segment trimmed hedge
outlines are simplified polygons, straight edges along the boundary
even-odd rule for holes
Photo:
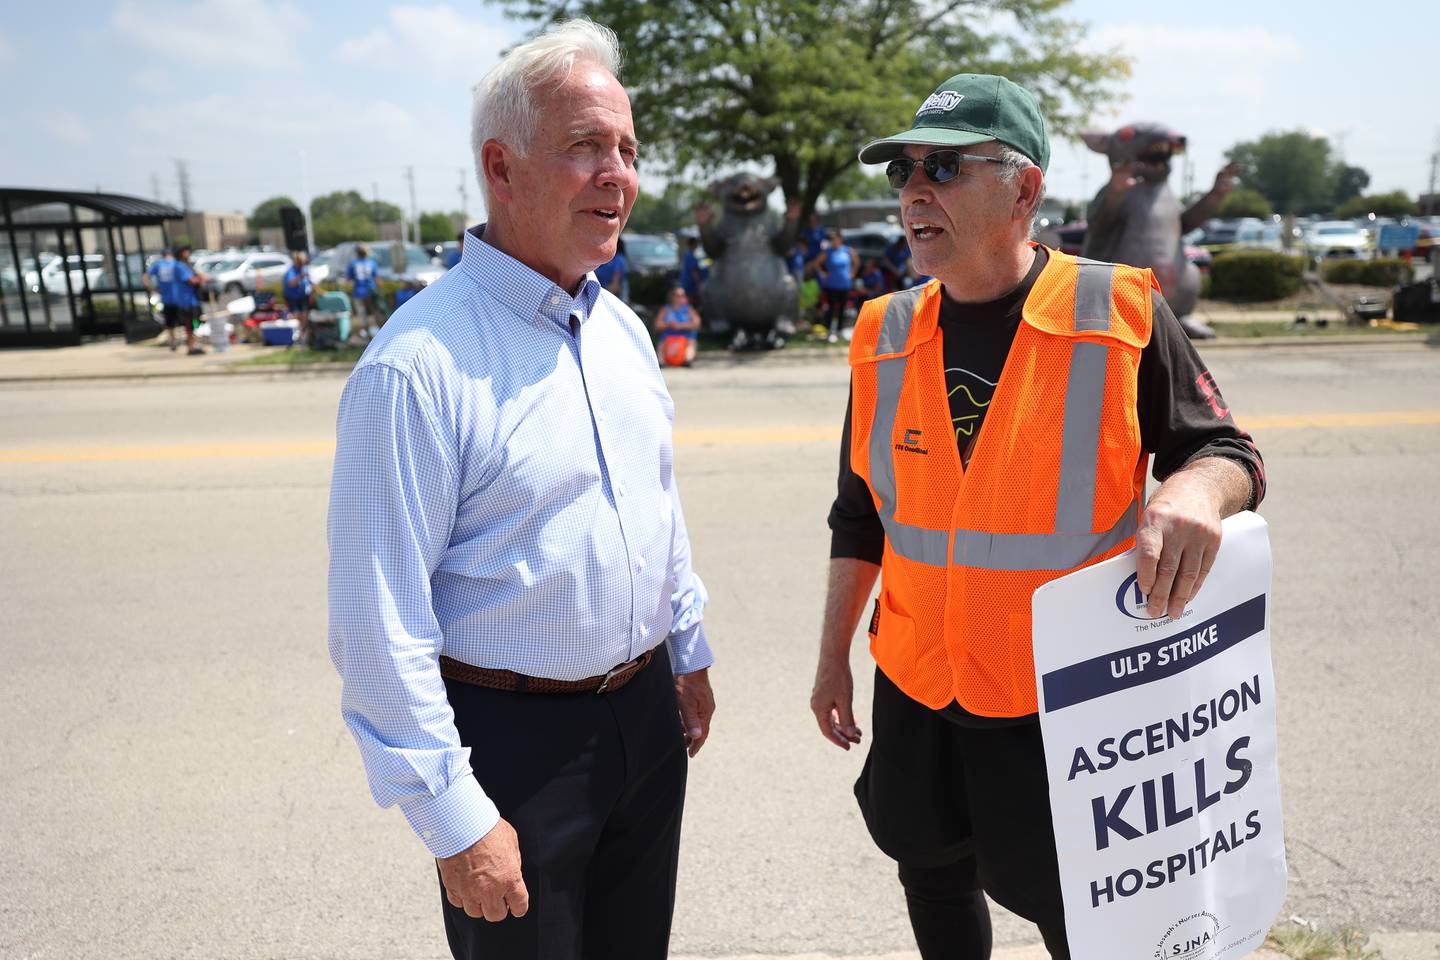
[[[1326,281],[1339,284],[1350,284],[1380,287],[1391,287],[1409,281],[1413,275],[1413,268],[1406,261],[1394,258],[1367,260],[1345,260],[1326,263],[1323,267],[1323,276]]]
[[[1210,270],[1211,282],[1211,296],[1216,299],[1243,302],[1265,301],[1281,299],[1299,290],[1303,283],[1304,258],[1266,251],[1235,251],[1221,254],[1213,259]]]

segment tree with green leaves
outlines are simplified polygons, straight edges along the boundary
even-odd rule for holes
[[[324,217],[316,217],[313,223],[313,232],[316,245],[320,248],[330,247],[345,241],[370,241],[375,239],[377,235],[376,225],[367,217],[333,212],[328,212]]]
[[[464,215],[457,211],[445,212],[439,211],[421,212],[419,220],[421,242],[427,244],[439,243],[456,240],[461,227],[456,225],[464,223]]]
[[[1220,218],[1231,219],[1248,217],[1261,218],[1270,218],[1274,211],[1269,201],[1259,191],[1248,188],[1238,188],[1233,191],[1222,201],[1217,214]]]
[[[375,223],[400,221],[404,216],[400,207],[383,201],[365,199],[357,190],[331,192],[315,198],[311,205],[311,212],[316,221],[326,217],[337,216],[349,218],[363,218]]]
[[[883,174],[871,173],[857,165],[836,177],[824,190],[823,198],[829,206],[845,202],[865,200],[897,200],[898,196]]]
[[[1338,206],[1353,198],[1361,196],[1370,183],[1370,175],[1362,168],[1341,163],[1337,165],[1335,176],[1335,186],[1333,194],[1333,202]]]
[[[1394,217],[1412,216],[1418,212],[1418,206],[1403,189],[1386,193],[1352,197],[1334,210],[1332,215],[1339,219],[1350,219],[1365,216],[1372,213],[1377,216]]]
[[[960,72],[1004,74],[1038,94],[1053,137],[1078,131],[1097,105],[1114,98],[1116,82],[1128,73],[1128,63],[1115,53],[1088,54],[1083,48],[1084,27],[1056,13],[1068,0],[954,0],[937,4],[904,0],[504,0],[510,13],[538,24],[582,15],[612,28],[626,52],[622,81],[631,95],[638,137],[669,173],[707,176],[738,165],[769,160],[787,201],[798,201],[807,216],[831,182],[857,165],[858,147],[909,125],[918,104],[945,78]]]
[[[258,204],[248,219],[249,230],[256,231],[266,228],[282,227],[280,212],[281,207],[291,206],[299,208],[298,204],[288,196],[280,195],[268,199]]]
[[[1304,131],[1267,133],[1256,141],[1237,144],[1227,152],[1228,160],[1242,165],[1241,181],[1246,186],[1260,191],[1281,214],[1301,214],[1322,212],[1330,208],[1335,189],[1336,171],[1328,140]]]
[[[674,231],[689,220],[691,208],[703,199],[703,191],[686,183],[672,180],[659,195],[641,191],[636,200],[626,225],[627,230],[642,233],[664,233]]]

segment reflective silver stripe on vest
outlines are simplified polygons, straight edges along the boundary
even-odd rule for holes
[[[1138,526],[1139,503],[1132,503],[1113,527],[1104,533],[994,534],[978,531],[955,531],[954,562],[958,565],[981,569],[1008,571],[1049,570],[1067,570],[1078,566],[1134,536]]]
[[[921,286],[894,294],[886,302],[881,329],[878,338],[874,356],[878,356],[903,352],[907,342],[914,309],[925,287]]]
[[[1113,264],[1082,260],[1079,265],[1075,298],[1074,328],[1077,332],[1090,331],[1108,331],[1110,327],[1111,305],[1111,290],[1114,268]]]
[[[949,530],[929,529],[895,521],[896,497],[893,438],[895,419],[907,366],[908,357],[898,357],[876,363],[877,393],[869,440],[870,485],[880,500],[879,515],[892,551],[914,562],[944,568],[947,564],[949,549]],[[887,308],[885,324],[890,325],[890,313]]]
[[[1057,494],[1055,529],[1057,533],[1088,532],[1092,531],[1096,479],[1098,468],[1101,418],[1104,404],[1108,349],[1102,344],[1086,342],[1073,343],[1064,405],[1062,443]]]

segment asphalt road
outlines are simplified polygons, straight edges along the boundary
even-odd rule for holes
[[[326,376],[0,386],[0,770],[0,956],[8,958],[445,957],[433,866],[396,811],[376,810],[336,706],[338,683],[325,653],[325,518],[334,409],[343,380]],[[1440,751],[1436,751],[1440,542],[1440,353],[1422,348],[1331,348],[1212,352],[1211,367],[1242,422],[1251,424],[1268,462],[1275,565],[1274,636],[1292,913],[1323,923],[1402,931],[1440,931]],[[713,672],[720,706],[712,739],[693,766],[673,946],[675,954],[816,953],[857,956],[911,947],[893,866],[870,846],[849,791],[863,756],[824,744],[807,710],[828,551],[826,526],[847,369],[835,361],[779,357],[675,372],[677,460],[697,562],[713,595],[707,623],[721,660]],[[997,912],[997,943],[1034,942],[1033,928]],[[866,655],[856,644],[862,727],[868,718]]]

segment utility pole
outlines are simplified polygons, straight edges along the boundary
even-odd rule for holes
[[[462,222],[459,227],[463,230],[468,224],[469,217],[468,210],[468,177],[467,170],[463,167],[459,169],[459,175],[460,211],[462,215]]]
[[[414,170],[413,166],[407,166],[407,176],[409,187],[410,198],[411,218],[414,234],[414,243],[420,243],[420,235],[416,200]]]
[[[306,157],[306,153],[302,148],[299,152],[302,204],[306,233],[307,254],[315,249],[311,209],[311,199],[308,184],[308,177]]]
[[[378,183],[372,181],[372,197],[371,220],[375,222],[378,236],[380,219],[379,214],[380,209],[378,191]]]
[[[1437,134],[1436,143],[1436,149],[1431,156],[1429,184],[1426,207],[1427,215],[1434,215],[1437,207],[1437,175],[1440,175],[1440,134]]]
[[[156,202],[161,202],[160,178],[158,174],[152,171],[151,178],[151,184],[152,196]]]
[[[182,211],[188,213],[191,209],[191,201],[190,182],[187,161],[177,158],[173,160],[176,167],[180,198]]]

